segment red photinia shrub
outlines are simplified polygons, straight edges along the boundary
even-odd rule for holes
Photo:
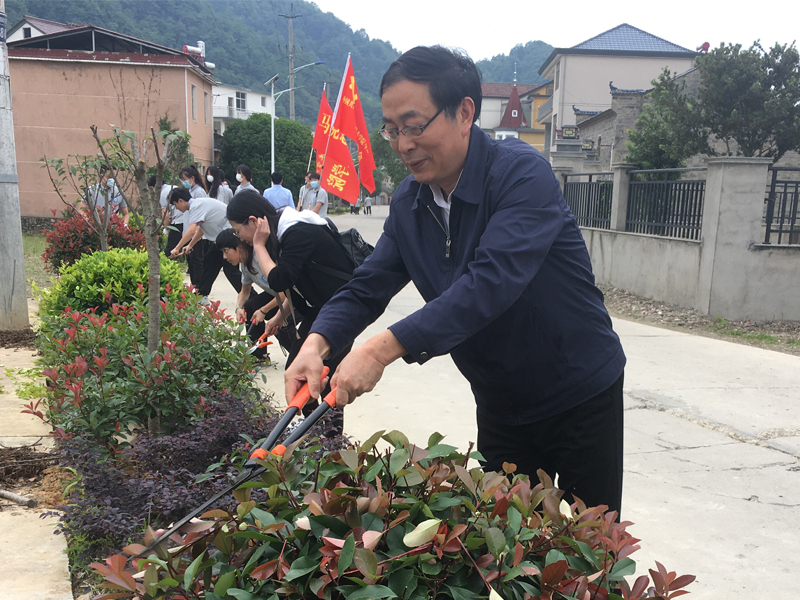
[[[52,271],[57,271],[63,264],[70,265],[77,261],[82,255],[91,253],[101,249],[99,237],[86,221],[90,218],[86,212],[83,219],[78,213],[65,214],[63,219],[56,222],[53,229],[44,233],[48,245],[42,257]],[[144,233],[133,224],[127,227],[117,215],[112,215],[109,222],[108,231],[108,248],[125,248],[144,249],[145,245]]]

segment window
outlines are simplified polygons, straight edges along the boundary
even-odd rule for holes
[[[557,63],[555,69],[554,86],[557,90],[560,86],[559,87],[560,75],[560,63]]]
[[[517,117],[518,115],[518,111],[514,109],[513,111],[512,109],[512,117]]]
[[[192,84],[191,89],[192,116],[192,120],[197,121],[197,89],[196,85]]]
[[[266,107],[266,96],[261,96],[261,105],[262,107]]]
[[[27,39],[32,37],[32,34],[31,27],[23,27],[23,37]]]
[[[247,110],[246,103],[246,94],[243,92],[236,92],[236,108],[240,110]]]
[[[209,93],[206,91],[204,91],[204,122],[207,127],[209,124]]]

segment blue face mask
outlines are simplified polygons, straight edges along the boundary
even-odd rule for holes
[[[183,186],[187,189],[191,189],[192,186],[190,181],[188,180],[182,180],[182,182]]]
[[[317,189],[319,186],[320,182],[317,180],[312,180],[310,183],[311,188],[313,189]]]

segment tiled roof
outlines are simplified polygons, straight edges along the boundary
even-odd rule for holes
[[[581,110],[574,105],[572,106],[573,110],[573,111],[576,116],[580,115],[583,116],[589,115],[590,116],[595,116],[599,114],[604,111],[597,111]]]
[[[161,54],[149,54],[114,52],[94,52],[77,50],[55,49],[49,50],[42,48],[12,47],[8,49],[9,58],[43,58],[51,60],[70,60],[101,63],[118,62],[129,64],[156,64],[173,66],[192,67],[196,66],[190,58],[184,54],[171,55]]]
[[[572,49],[647,52],[693,52],[688,49],[677,45],[632,26],[624,23],[572,47]]]
[[[515,84],[513,83],[489,83],[483,82],[481,85],[483,97],[493,97],[510,98]],[[540,84],[516,84],[518,93],[523,94],[542,86]]]
[[[500,128],[505,127],[514,128],[523,126],[527,126],[522,109],[516,84],[514,85],[508,102],[500,123]]]
[[[42,31],[45,35],[54,33],[58,33],[79,27],[81,25],[71,24],[67,24],[34,17],[24,14],[23,19],[38,30]]]

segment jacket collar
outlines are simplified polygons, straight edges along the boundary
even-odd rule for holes
[[[471,204],[479,204],[482,196],[483,176],[488,159],[491,140],[477,125],[473,124],[470,133],[470,138],[466,160],[459,181],[451,196]],[[432,201],[433,197],[432,191],[428,185],[419,185],[412,210],[416,209],[420,202]]]

